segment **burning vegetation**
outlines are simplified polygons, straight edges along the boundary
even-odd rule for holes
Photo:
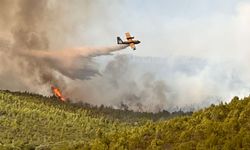
[[[64,102],[66,101],[66,99],[62,94],[62,93],[59,88],[58,88],[53,85],[51,85],[51,89],[54,96],[56,97],[60,100]]]

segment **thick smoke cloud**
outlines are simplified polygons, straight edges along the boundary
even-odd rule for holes
[[[168,88],[163,80],[157,80],[154,74],[150,73],[146,70],[142,70],[137,64],[132,62],[130,56],[124,55],[117,55],[113,60],[109,61],[105,66],[100,72],[102,76],[96,76],[89,80],[75,81],[69,84],[67,89],[65,89],[65,94],[72,94],[75,100],[79,100],[83,99],[90,103],[95,104],[99,104],[103,103],[107,105],[112,106],[119,108],[126,105],[130,109],[141,111],[151,111],[155,112],[160,110],[169,108],[173,107],[172,103],[167,96],[167,92]],[[84,91],[86,92],[79,92]]]
[[[50,3],[46,0],[42,0],[38,2],[31,0],[25,0],[23,1],[16,1],[10,2],[6,1],[0,6],[4,8],[4,13],[8,12],[7,7],[16,10],[11,16],[4,16],[11,18],[7,28],[1,27],[10,37],[1,39],[1,70],[0,74],[2,81],[1,88],[5,89],[27,91],[45,94],[49,94],[50,84],[54,84],[60,88],[66,96],[72,99],[77,99],[95,104],[104,104],[119,107],[123,104],[129,106],[131,109],[143,111],[157,111],[164,108],[162,104],[166,99],[165,93],[166,89],[164,82],[156,80],[152,74],[147,73],[137,74],[139,72],[134,72],[136,66],[129,64],[129,59],[125,56],[118,56],[115,60],[108,62],[106,68],[103,72],[99,72],[97,63],[92,60],[95,57],[102,55],[108,55],[112,52],[126,48],[127,45],[108,47],[93,47],[73,48],[61,50],[50,50],[58,45],[54,34],[59,30],[54,31],[52,18],[59,18],[67,14],[60,14],[64,11],[66,3],[62,6],[56,2],[57,5]],[[58,28],[62,30],[66,29],[64,33],[63,37],[58,37],[62,43],[68,40],[63,38],[70,35],[67,29],[74,27],[78,21],[70,18],[64,18],[56,22]],[[57,8],[60,13],[55,13],[52,9]],[[65,24],[65,19],[69,19],[70,23]],[[145,104],[141,104],[144,100]],[[156,100],[153,103],[152,99]],[[63,25],[60,24],[62,21]]]
[[[92,47],[92,48],[85,47],[65,49],[67,41],[66,37],[70,36],[72,32],[70,29],[79,25],[79,20],[83,19],[80,17],[72,20],[73,16],[63,17],[69,13],[65,10],[74,8],[72,8],[71,2],[67,1],[63,4],[54,1],[42,0],[38,2],[33,0],[13,1],[3,1],[1,4],[1,31],[2,35],[9,35],[1,37],[1,78],[7,80],[2,80],[1,88],[13,90],[26,90],[43,94],[49,93],[49,84],[55,84],[63,89],[66,85],[66,80],[85,79],[90,79],[91,77],[99,74],[97,64],[93,62],[91,58],[101,55],[109,55],[111,52],[123,49],[127,47],[126,45],[96,48]],[[75,5],[77,3],[83,5],[89,3],[82,1],[75,1]],[[50,50],[55,47],[58,48],[64,47],[62,48],[66,50]],[[57,46],[58,41],[60,41],[61,46]],[[40,89],[47,89],[47,92],[42,90]],[[40,88],[43,86],[48,88]]]

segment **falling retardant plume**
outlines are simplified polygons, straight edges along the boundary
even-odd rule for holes
[[[61,50],[45,51],[37,50],[27,51],[23,51],[18,55],[22,55],[27,59],[34,59],[41,64],[45,65],[47,67],[59,72],[63,75],[71,79],[88,79],[92,76],[98,74],[98,70],[99,69],[95,68],[95,63],[90,58],[102,55],[109,55],[111,52],[121,50],[127,47],[127,45],[119,45],[117,46],[104,47],[96,48],[78,48]]]

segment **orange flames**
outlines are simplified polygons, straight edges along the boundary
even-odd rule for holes
[[[54,95],[59,99],[64,102],[67,100],[63,97],[63,96],[60,90],[61,89],[56,88],[55,86],[51,85],[51,89]]]

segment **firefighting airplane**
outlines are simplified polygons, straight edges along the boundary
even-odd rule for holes
[[[141,42],[138,40],[132,40],[135,38],[131,36],[129,32],[127,32],[125,33],[127,41],[121,41],[123,40],[119,37],[117,37],[117,44],[127,44],[134,50],[136,50],[135,44],[139,44]]]

